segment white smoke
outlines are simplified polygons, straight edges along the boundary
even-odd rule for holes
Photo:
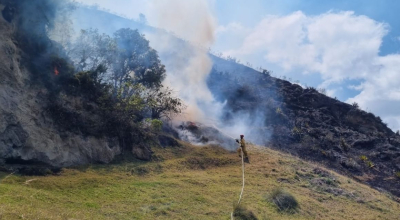
[[[211,12],[210,6],[208,2],[203,0],[194,0],[190,1],[182,0],[155,0],[151,6],[152,12],[152,20],[156,22],[155,26],[160,27],[170,32],[168,35],[166,32],[148,33],[147,37],[150,41],[151,46],[159,52],[162,62],[166,65],[167,73],[167,77],[164,82],[164,85],[174,89],[185,103],[187,107],[186,111],[180,119],[198,121],[204,122],[208,119],[216,120],[223,105],[216,103],[206,83],[206,79],[212,68],[212,62],[208,55],[208,48],[214,43],[214,35],[217,25],[216,20]],[[189,45],[176,39],[174,35],[189,42]]]
[[[225,104],[215,101],[213,96],[207,85],[207,78],[212,68],[213,64],[208,54],[208,50],[214,42],[214,33],[216,33],[217,23],[213,15],[210,2],[203,0],[154,0],[151,6],[150,20],[156,24],[152,24],[168,31],[169,33],[160,31],[156,33],[147,33],[146,36],[149,40],[152,47],[156,49],[159,53],[162,63],[166,65],[167,75],[164,85],[174,89],[187,106],[185,113],[174,121],[178,123],[182,121],[193,121],[202,123],[199,129],[203,132],[210,131],[214,128],[218,130],[214,132],[208,132],[208,137],[216,139],[218,143],[228,149],[233,149],[236,145],[232,140],[242,134],[254,141],[260,143],[267,138],[266,135],[270,132],[263,132],[262,137],[259,130],[264,126],[265,116],[261,112],[259,117],[250,116],[250,114],[241,113],[237,113],[232,123],[226,124],[220,122],[222,110]],[[193,143],[198,143],[188,134],[180,132],[181,134]],[[185,40],[179,41],[176,37],[180,38]],[[221,135],[226,137],[221,139]]]
[[[133,0],[137,3],[128,17],[137,17],[137,12],[143,12],[148,20],[148,24],[157,28],[143,28],[140,30],[150,42],[150,46],[158,51],[161,61],[166,67],[167,72],[165,81],[163,82],[164,86],[171,88],[177,93],[176,95],[183,100],[187,108],[184,113],[174,120],[175,124],[179,124],[183,121],[188,121],[199,122],[204,126],[203,131],[208,129],[206,127],[218,129],[218,132],[210,132],[218,139],[218,135],[227,137],[231,140],[234,138],[239,138],[239,134],[243,134],[253,140],[250,134],[254,134],[252,129],[261,125],[265,121],[263,117],[256,121],[254,117],[243,113],[235,113],[233,122],[228,124],[221,123],[221,115],[225,104],[215,101],[213,95],[207,85],[207,77],[208,77],[213,65],[208,53],[209,49],[214,43],[214,35],[217,31],[217,22],[213,14],[212,2],[215,0],[149,0],[142,2],[144,0]],[[112,26],[108,26],[93,19],[86,19],[92,21],[95,27],[113,33],[117,28],[127,27],[126,24],[117,24]],[[226,143],[224,147],[231,149],[233,144],[229,141],[225,141]],[[189,135],[186,138],[193,143],[199,142]],[[78,0],[85,2],[92,2],[95,0]],[[101,7],[106,7],[111,6],[100,3]]]

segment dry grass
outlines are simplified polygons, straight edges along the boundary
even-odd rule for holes
[[[10,176],[0,182],[0,219],[229,219],[232,211],[232,203],[238,199],[241,187],[241,174],[240,159],[237,155],[215,147],[199,147],[185,146],[165,149],[154,149],[159,160],[148,163],[136,161],[110,165],[99,165],[63,170],[59,176],[36,177]],[[358,219],[400,219],[400,205],[378,191],[332,172],[338,182],[336,187],[346,192],[336,195],[327,191],[323,191],[311,184],[310,180],[319,176],[313,171],[317,165],[305,162],[291,156],[267,149],[249,146],[251,164],[246,164],[246,184],[242,204],[259,219]],[[297,199],[300,208],[295,214],[286,214],[278,211],[275,205],[264,198],[276,187],[282,187]]]
[[[279,211],[290,213],[295,213],[297,210],[299,205],[295,197],[289,193],[285,191],[281,188],[274,188],[268,197],[268,199],[274,203],[277,207]]]

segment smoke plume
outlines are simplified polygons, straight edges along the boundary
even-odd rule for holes
[[[151,46],[159,52],[162,62],[166,65],[167,75],[164,85],[172,88],[177,92],[179,97],[184,100],[187,106],[185,113],[174,121],[180,124],[180,121],[193,121],[200,122],[199,127],[200,130],[206,131],[207,127],[216,129],[220,132],[211,132],[215,139],[220,139],[219,136],[223,135],[232,139],[237,138],[242,134],[249,138],[255,143],[264,143],[269,136],[263,129],[265,120],[265,114],[260,110],[255,113],[240,112],[230,113],[233,117],[229,122],[223,119],[223,114],[231,111],[225,100],[216,101],[214,97],[219,91],[214,90],[211,92],[207,83],[207,79],[213,67],[213,63],[208,52],[214,41],[214,35],[217,24],[208,1],[198,0],[191,1],[181,0],[155,0],[153,3],[151,13],[152,20],[158,22],[154,25],[169,31],[169,33],[162,31],[150,32],[145,35],[150,41]],[[218,143],[229,149],[233,149],[236,145],[232,146],[232,142],[224,141]],[[225,82],[214,82],[220,85]]]
[[[133,22],[107,13],[82,8],[78,9],[74,21],[75,31],[79,33],[79,29],[97,28],[101,32],[111,34],[120,28],[127,28],[138,29],[150,41],[150,46],[157,51],[162,62],[166,67],[167,74],[163,84],[173,89],[178,97],[182,99],[187,107],[182,115],[173,121],[179,125],[183,121],[191,121],[198,122],[202,125],[217,129],[224,135],[233,138],[238,138],[241,133],[250,141],[261,143],[255,140],[268,138],[263,129],[266,116],[263,110],[255,105],[251,113],[244,111],[237,111],[236,104],[232,104],[232,100],[236,100],[236,91],[246,84],[251,86],[260,83],[255,71],[244,66],[212,57],[208,52],[214,41],[214,34],[217,26],[217,22],[213,15],[211,1],[197,0],[151,0],[140,6],[144,8],[144,12],[151,26],[138,22]],[[216,86],[213,90],[206,81],[211,79],[213,66],[219,71],[231,73],[231,81],[236,79],[238,83],[230,84],[228,95],[221,95],[221,85],[228,84],[226,80],[212,80]],[[231,115],[227,121],[226,114]],[[108,21],[111,25],[105,25]]]
[[[212,62],[208,54],[208,48],[214,43],[214,34],[216,26],[216,21],[211,12],[210,7],[207,1],[197,0],[192,1],[178,0],[156,0],[152,6],[153,12],[155,16],[156,26],[161,27],[173,33],[174,34],[167,34],[158,32],[147,35],[152,45],[160,54],[160,56],[167,69],[167,76],[164,85],[173,88],[184,101],[187,106],[185,113],[180,120],[204,121],[211,118],[216,119],[221,108],[221,104],[216,103],[206,83],[206,79],[212,68]],[[188,44],[178,39],[172,35],[174,35],[189,42]]]

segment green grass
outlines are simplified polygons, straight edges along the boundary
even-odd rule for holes
[[[233,203],[237,202],[241,187],[241,163],[237,155],[215,147],[198,147],[186,146],[166,149],[154,149],[159,161],[149,162],[135,161],[109,165],[96,165],[64,170],[58,176],[34,177],[12,175],[0,181],[0,219],[230,219]],[[260,219],[391,219],[400,218],[400,206],[385,195],[375,190],[332,172],[339,182],[335,189],[339,188],[347,193],[336,196],[331,193],[319,190],[309,182],[312,178],[321,178],[312,171],[318,166],[272,150],[249,146],[251,164],[246,164],[246,183],[242,204]],[[264,198],[278,187],[283,188],[295,197],[300,207],[294,214],[280,213],[274,204]]]

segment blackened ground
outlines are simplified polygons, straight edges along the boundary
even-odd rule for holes
[[[357,105],[351,105],[344,103],[320,93],[314,88],[303,88],[299,85],[275,78],[244,66],[212,56],[215,66],[208,79],[208,85],[216,98],[221,101],[227,100],[224,119],[228,123],[237,113],[246,112],[250,113],[257,118],[261,111],[265,119],[264,124],[265,136],[265,145],[277,149],[293,154],[305,159],[322,163],[329,167],[358,179],[375,187],[386,190],[397,196],[400,196],[400,182],[394,174],[400,170],[400,137],[390,130],[382,120],[372,114],[359,109]]]

